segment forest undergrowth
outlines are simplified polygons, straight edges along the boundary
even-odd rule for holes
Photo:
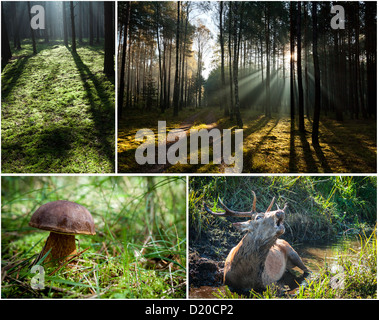
[[[114,172],[114,143],[115,133],[114,106],[115,102],[114,79],[108,79],[103,72],[104,49],[102,45],[90,46],[78,46],[76,55],[60,41],[55,41],[48,44],[38,43],[38,54],[32,55],[32,46],[28,41],[22,44],[23,49],[14,52],[12,60],[2,71],[2,172],[23,173],[107,173]]]

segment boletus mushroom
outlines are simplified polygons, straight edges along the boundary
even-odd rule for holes
[[[73,202],[63,200],[59,200],[44,204],[35,211],[31,218],[29,225],[36,228],[51,232],[41,253],[41,257],[43,256],[51,249],[49,256],[47,257],[45,261],[52,261],[58,263],[63,263],[71,258],[77,253],[75,241],[75,235],[79,234],[96,235],[94,222],[93,218],[89,211],[83,206]]]

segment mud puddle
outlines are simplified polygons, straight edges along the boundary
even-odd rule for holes
[[[327,264],[332,271],[337,272],[341,267],[339,264],[339,258],[344,257],[350,257],[354,258],[361,248],[361,244],[359,240],[353,239],[342,239],[332,242],[308,242],[294,245],[294,249],[299,253],[304,263],[311,272],[309,276],[313,277],[317,275],[320,269]],[[199,257],[197,253],[193,253],[190,257],[190,282],[191,286],[189,290],[189,298],[198,299],[214,299],[225,294],[225,287],[222,283],[223,271],[223,261],[217,261],[218,259],[212,259],[203,257]],[[286,272],[280,284],[286,287],[287,294],[295,294],[299,285],[306,285],[305,279],[302,273],[298,272]]]

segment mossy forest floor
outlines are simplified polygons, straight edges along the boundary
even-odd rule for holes
[[[114,86],[114,79],[108,79],[103,72],[104,51],[102,45],[92,46],[78,46],[76,55],[61,42],[52,42],[48,44],[38,43],[37,48],[38,54],[32,55],[31,43],[22,43],[22,50],[14,52],[12,59],[2,71],[2,133],[2,173],[107,173],[114,172],[114,146],[115,132],[114,107],[115,103]]]
[[[243,172],[250,173],[344,173],[371,173],[376,172],[376,121],[372,119],[360,120],[346,119],[342,122],[338,122],[328,117],[322,116],[320,123],[320,148],[315,148],[312,144],[311,134],[312,130],[312,123],[310,119],[305,120],[306,133],[300,133],[297,128],[291,129],[291,121],[289,117],[276,114],[269,118],[255,111],[242,110],[242,117],[244,122],[243,165]],[[211,121],[215,121],[214,127],[222,129],[236,129],[235,122],[224,116],[223,111],[218,108],[204,108],[196,110],[184,110],[177,118],[172,117],[170,109],[163,115],[156,113],[134,115],[130,114],[119,122],[118,137],[118,172],[183,172],[196,173],[206,172],[223,173],[226,165],[213,164],[212,144],[210,147],[210,164],[190,164],[189,157],[187,163],[165,166],[164,168],[148,164],[141,166],[136,163],[135,156],[136,150],[141,143],[135,141],[135,135],[138,130],[144,128],[152,129],[157,137],[158,119],[167,121],[167,132],[173,129],[181,127],[183,123],[192,120],[192,129],[200,129],[208,127]],[[232,142],[235,139],[232,130]]]

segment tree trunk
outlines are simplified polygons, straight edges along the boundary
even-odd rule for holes
[[[4,67],[8,62],[8,61],[12,56],[11,50],[10,48],[8,34],[6,25],[4,17],[4,13],[3,2],[1,2],[1,52],[1,69],[5,68]]]
[[[118,100],[118,115],[121,120],[122,117],[122,113],[124,96],[125,84],[125,74],[126,54],[127,44],[129,23],[131,6],[131,2],[129,0],[126,4],[126,19],[124,23],[124,35],[122,49],[122,54],[121,63],[119,91]]]
[[[31,35],[32,41],[33,50],[33,54],[37,54],[35,38],[34,31],[32,27],[30,26]],[[30,1],[27,2],[28,9],[29,21],[31,21],[31,12]]]
[[[104,1],[104,73],[109,77],[114,77],[114,53],[113,55],[114,47],[114,40],[112,24],[113,22],[112,15],[113,17],[113,2],[109,1]]]
[[[186,8],[186,14],[185,27],[183,45],[182,52],[182,72],[180,89],[181,93],[180,91],[179,111],[180,110],[183,108],[184,102],[184,84],[185,70],[186,50],[186,46],[188,27],[188,20],[190,3],[188,2],[187,1]]]
[[[89,2],[89,32],[90,36],[89,43],[92,47],[93,44],[94,37],[93,30],[93,9],[92,2]]]
[[[269,118],[271,117],[270,93],[270,47],[269,30],[270,26],[269,17],[269,12],[270,8],[268,8],[268,3],[266,3],[265,6],[265,31],[266,53],[266,82],[265,80],[266,105],[265,116]]]
[[[231,45],[232,41],[231,37],[232,33],[232,3],[233,2],[229,1],[229,16],[228,31],[229,35],[228,40],[228,44],[229,64],[229,76],[230,96],[230,103],[231,101],[230,108],[230,120],[233,120],[234,116],[234,110],[233,89],[233,83],[232,62],[232,50]]]
[[[70,10],[71,20],[72,38],[72,52],[76,54],[76,43],[75,26],[75,17],[73,1],[70,1]]]
[[[229,110],[227,101],[225,93],[226,93],[225,71],[224,56],[224,49],[223,28],[223,1],[219,1],[219,26],[220,38],[219,36],[221,55],[221,101],[224,105],[224,116],[229,116]]]
[[[320,103],[320,73],[317,48],[317,2],[313,1],[312,4],[312,9],[313,31],[312,41],[313,51],[314,72],[315,90],[315,97],[314,114],[313,121],[312,138],[312,142],[314,146],[319,146],[319,130],[320,108],[321,108]]]
[[[65,46],[68,47],[68,38],[67,29],[66,12],[66,2],[64,1],[62,1],[62,6],[63,24],[64,42]],[[29,7],[29,11],[30,13],[30,9]]]
[[[82,44],[83,42],[82,37],[83,39],[83,33],[82,22],[83,18],[82,9],[82,3],[79,1],[77,2],[79,14],[78,32],[78,38],[79,44]]]
[[[234,3],[234,25],[233,32],[234,44],[233,67],[233,78],[234,86],[235,106],[234,111],[236,118],[237,124],[239,128],[243,128],[243,124],[239,109],[240,105],[239,98],[238,73],[239,46],[241,29],[240,26],[238,28],[238,22],[242,23],[241,19],[242,13],[238,15],[239,10],[242,5],[241,3]]]
[[[301,52],[301,3],[299,0],[298,4],[297,21],[297,68],[298,82],[299,104],[299,129],[300,133],[305,131],[304,124],[304,101],[303,94],[302,73],[302,65],[301,61],[302,57]]]
[[[160,43],[159,24],[160,14],[160,5],[162,5],[158,2],[155,3],[156,11],[156,18],[155,16],[156,22],[156,28],[157,46],[158,52],[159,72],[159,79],[160,85],[160,87],[158,82],[158,84],[160,92],[159,97],[159,104],[161,111],[161,113],[164,113],[165,109],[165,107],[163,101],[163,82],[162,67],[162,63]]]
[[[290,2],[290,106],[291,122],[294,122],[295,118],[295,112],[294,93],[294,33],[293,12],[293,2]]]
[[[177,3],[177,15],[176,46],[176,62],[175,77],[174,84],[173,105],[173,115],[176,116],[178,115],[179,105],[179,56],[179,52],[180,42],[179,44],[180,36],[180,7],[181,3],[179,0]]]

